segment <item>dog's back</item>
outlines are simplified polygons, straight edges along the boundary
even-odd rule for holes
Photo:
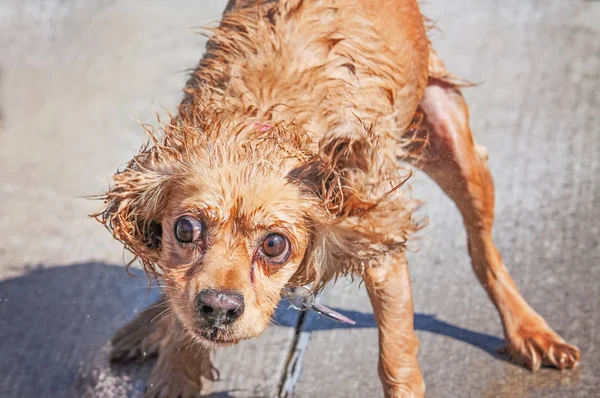
[[[357,134],[366,123],[373,131],[402,132],[410,122],[427,82],[428,43],[418,5],[412,0],[376,1],[365,0],[351,1],[309,1],[290,0],[281,2],[269,2],[234,8],[227,14],[208,45],[208,52],[194,73],[187,89],[188,97],[181,109],[187,111],[210,104],[215,107],[236,114],[247,114],[250,109],[263,122],[291,120],[310,134],[315,144],[326,134],[340,135]]]

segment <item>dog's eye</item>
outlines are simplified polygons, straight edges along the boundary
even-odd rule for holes
[[[192,217],[188,216],[184,216],[177,220],[175,226],[175,235],[178,241],[182,243],[189,243],[197,240],[201,237],[203,230],[203,225],[201,221]]]
[[[262,250],[266,256],[270,258],[270,260],[277,262],[282,262],[288,257],[290,245],[288,240],[284,236],[279,234],[274,233],[267,236],[264,240],[262,244]]]

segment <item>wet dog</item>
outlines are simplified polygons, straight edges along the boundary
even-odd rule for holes
[[[484,149],[475,144],[470,132],[467,107],[460,90],[464,82],[447,72],[427,38],[425,21],[415,0],[230,1],[220,26],[214,30],[205,55],[188,82],[180,109],[159,134],[149,130],[153,139],[115,177],[97,217],[141,262],[146,271],[160,280],[164,293],[162,300],[117,333],[113,341],[113,360],[127,360],[150,354],[159,356],[146,395],[153,397],[194,396],[201,390],[203,378],[215,378],[209,350],[258,336],[268,324],[284,288],[309,285],[316,292],[337,276],[349,274],[363,279],[372,302],[379,331],[379,374],[387,397],[424,395],[425,387],[417,360],[419,344],[414,331],[410,277],[404,253],[410,236],[422,226],[412,215],[417,205],[403,187],[413,166],[422,170],[435,180],[456,204],[463,217],[473,269],[499,311],[512,357],[535,371],[544,363],[563,369],[578,365],[579,349],[564,342],[523,299],[507,271],[491,236],[494,213],[494,191]]]

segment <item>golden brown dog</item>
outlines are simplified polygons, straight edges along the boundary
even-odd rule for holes
[[[178,113],[164,128],[164,134],[134,157],[124,170],[114,175],[114,184],[104,197],[105,206],[96,216],[141,261],[146,271],[162,279],[164,298],[120,331],[113,340],[113,360],[126,360],[149,354],[159,355],[146,394],[152,397],[192,396],[200,391],[203,379],[215,377],[208,350],[258,336],[267,325],[285,287],[310,285],[316,292],[335,277],[349,273],[363,278],[372,302],[379,331],[379,373],[386,397],[423,396],[425,388],[417,360],[419,344],[413,328],[413,309],[409,273],[404,254],[408,237],[420,226],[411,216],[416,204],[401,188],[413,165],[425,171],[454,200],[463,216],[474,271],[499,311],[512,356],[535,371],[543,363],[563,369],[578,365],[579,349],[564,342],[523,299],[507,271],[491,237],[494,212],[494,192],[484,153],[473,141],[459,79],[448,73],[427,40],[424,19],[415,0],[284,0],[278,1],[230,0],[220,26],[214,30],[205,55],[189,81]]]

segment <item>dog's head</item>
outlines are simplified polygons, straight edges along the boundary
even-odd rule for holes
[[[338,274],[359,270],[388,251],[402,248],[411,229],[410,211],[389,182],[381,178],[375,183],[367,182],[369,150],[363,143],[343,139],[331,140],[319,153],[311,154],[307,138],[290,126],[281,125],[255,129],[252,124],[243,127],[211,126],[200,129],[173,124],[166,128],[164,139],[143,150],[120,172],[114,175],[114,184],[105,196],[105,206],[97,216],[142,263],[146,271],[161,278],[170,307],[188,333],[207,345],[227,345],[261,334],[279,302],[282,289],[287,286],[312,284],[316,290]]]

